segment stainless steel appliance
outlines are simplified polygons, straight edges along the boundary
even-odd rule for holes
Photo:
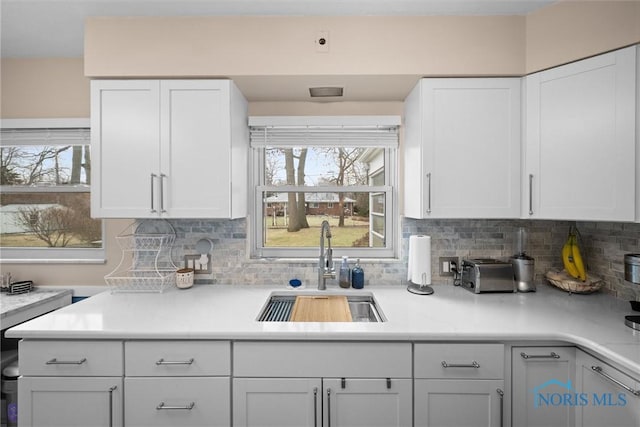
[[[460,285],[466,289],[475,293],[496,292],[516,292],[517,290],[514,278],[514,269],[512,263],[492,259],[485,258],[481,259],[463,259]]]
[[[526,254],[528,242],[528,231],[523,227],[519,227],[514,234],[514,241],[515,255],[511,257],[510,261],[514,268],[514,272],[517,289],[520,292],[534,292],[536,289],[534,281],[534,269],[535,263],[534,259]]]
[[[640,287],[640,254],[626,254],[624,257],[625,280],[630,282]],[[625,324],[633,329],[640,330],[640,315],[629,315],[625,317]],[[630,301],[633,311],[640,311],[639,307],[640,303],[634,301]],[[635,290],[636,296],[640,290]]]

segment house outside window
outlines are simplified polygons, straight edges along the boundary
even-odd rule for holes
[[[14,119],[2,120],[0,144],[0,260],[16,262],[58,261],[63,262],[102,262],[104,257],[102,220],[90,218],[90,175],[91,161],[89,119]]]
[[[349,117],[251,117],[252,174],[255,191],[251,239],[251,257],[256,258],[317,258],[321,224],[325,219],[331,226],[334,255],[345,255],[355,258],[395,258],[398,252],[397,170],[396,166],[399,116],[353,116]],[[376,180],[371,179],[371,166],[375,166]],[[274,215],[276,205],[280,207],[281,215]],[[375,202],[375,216],[370,210]],[[372,152],[375,158],[372,165]]]

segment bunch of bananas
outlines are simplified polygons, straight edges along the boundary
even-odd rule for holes
[[[582,257],[578,243],[577,229],[570,227],[568,238],[562,249],[562,258],[565,269],[569,275],[584,282],[587,277],[585,264]]]

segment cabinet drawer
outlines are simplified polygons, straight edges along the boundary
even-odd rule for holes
[[[501,379],[504,375],[504,346],[500,344],[416,344],[414,355],[414,369],[416,378],[453,378],[476,379],[480,378],[487,379]]]
[[[240,342],[234,343],[234,377],[305,377],[406,378],[411,378],[411,343],[359,342]]]
[[[125,370],[127,376],[203,376],[230,375],[231,351],[229,342],[205,341],[179,341],[135,341],[125,342]]]
[[[132,426],[230,426],[230,378],[209,378],[201,377],[179,378],[125,378],[125,425]]]
[[[19,343],[20,374],[27,376],[123,376],[123,346],[121,341],[108,341],[72,340],[59,341],[39,340],[35,341],[23,340]]]

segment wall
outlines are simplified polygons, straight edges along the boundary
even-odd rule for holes
[[[417,234],[430,235],[432,240],[432,283],[436,286],[452,285],[452,277],[439,277],[438,257],[479,258],[489,257],[506,260],[515,252],[513,237],[518,227],[524,227],[528,232],[529,241],[527,253],[535,259],[535,280],[538,286],[547,286],[543,275],[551,268],[562,269],[561,250],[566,240],[571,221],[461,219],[418,220],[403,218],[401,226],[401,259],[394,261],[362,260],[366,286],[385,284],[406,286],[408,244],[409,236]],[[197,274],[195,283],[231,285],[242,284],[253,284],[285,286],[291,278],[301,279],[307,287],[317,288],[317,260],[291,263],[281,260],[247,260],[247,225],[245,219],[234,220],[171,220],[177,234],[173,255],[176,264],[186,256],[195,254],[195,243],[202,238],[210,238],[213,242],[212,260],[213,274]],[[604,279],[605,285],[602,291],[623,299],[640,299],[640,288],[637,298],[634,294],[634,285],[624,281],[623,257],[625,253],[640,253],[640,224],[580,222],[577,225],[584,243],[584,256],[590,268],[589,272]],[[337,248],[334,252],[335,260],[342,256]],[[331,233],[338,235],[341,229],[333,228]]]
[[[528,15],[526,21],[526,72],[530,73],[569,62],[640,42],[640,2],[636,0],[622,1],[603,0],[580,1],[568,1],[564,0],[537,10]]]
[[[482,17],[455,17],[433,16],[407,17],[303,17],[218,17],[98,17],[88,19],[85,24],[85,71],[87,76],[194,76],[353,75],[515,75],[524,73],[524,17],[516,16]],[[329,53],[316,52],[315,38],[318,31],[329,31]]]
[[[1,59],[1,118],[88,117],[89,113],[89,75],[193,75],[194,68],[200,75],[269,73],[275,75],[338,73],[395,73],[481,75],[501,74],[518,75],[640,41],[638,9],[639,2],[629,1],[563,2],[541,9],[528,17],[464,18],[423,17],[387,18],[243,18],[207,20],[161,21],[133,19],[97,19],[87,27],[87,67],[82,58]],[[560,267],[559,250],[566,237],[569,223],[557,221],[442,220],[402,220],[402,256],[400,261],[364,264],[367,278],[373,282],[401,283],[406,276],[406,251],[409,234],[432,234],[436,255],[508,257],[511,253],[511,235],[516,226],[525,225],[532,228],[532,254],[535,258],[538,279],[547,267]],[[207,283],[279,283],[294,270],[302,269],[303,278],[310,283],[315,279],[314,262],[292,265],[274,262],[246,260],[246,221],[198,221],[183,220],[175,222],[180,235],[174,256],[177,262],[202,236],[214,239],[214,275],[197,279]],[[607,279],[607,291],[625,299],[630,298],[631,287],[622,280],[622,255],[627,252],[640,252],[640,231],[637,224],[601,223],[578,223],[588,248],[587,256],[594,271]],[[107,220],[107,263],[100,265],[38,265],[3,263],[1,267],[10,271],[18,278],[33,278],[38,284],[73,285],[104,285],[103,277],[115,268],[121,256],[114,237],[128,226],[130,220]],[[249,107],[251,115],[306,114],[402,114],[402,102],[369,102],[350,103],[252,102]],[[330,54],[316,54],[313,39],[318,29],[331,30],[332,48]],[[434,283],[449,283],[435,276]]]

